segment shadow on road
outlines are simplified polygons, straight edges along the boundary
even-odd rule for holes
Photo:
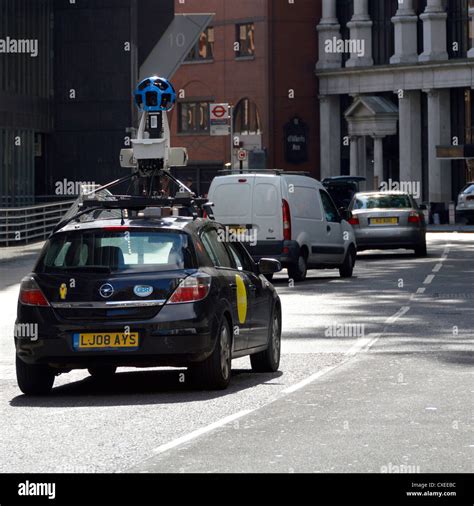
[[[17,396],[10,401],[11,407],[73,407],[120,406],[180,403],[206,401],[234,394],[240,391],[264,384],[283,375],[280,370],[276,373],[260,374],[253,373],[249,370],[234,369],[230,386],[225,391],[204,391],[193,381],[187,378],[186,370],[161,370],[129,372],[119,372],[106,382],[100,382],[90,377],[53,388],[49,396],[37,397]],[[181,383],[180,376],[184,372],[186,380]]]

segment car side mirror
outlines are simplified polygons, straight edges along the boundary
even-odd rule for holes
[[[277,260],[273,259],[269,259],[263,258],[258,263],[259,273],[263,275],[268,275],[276,273],[282,270],[282,268],[281,263]]]
[[[347,209],[343,207],[342,207],[337,211],[339,211],[339,215],[340,215],[342,219],[348,221],[352,216],[352,212]]]

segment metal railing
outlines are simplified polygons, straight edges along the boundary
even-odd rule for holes
[[[35,205],[23,207],[0,208],[0,246],[10,246],[29,243],[47,239],[53,229],[75,201],[73,200],[54,203]]]

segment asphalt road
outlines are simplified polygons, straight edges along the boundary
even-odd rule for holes
[[[283,303],[283,335],[281,368],[279,374],[252,374],[248,358],[235,361],[231,387],[225,392],[201,392],[186,382],[180,384],[179,371],[120,369],[111,385],[99,388],[85,372],[77,371],[58,377],[51,397],[32,399],[22,396],[16,385],[13,362],[14,352],[12,336],[19,279],[28,272],[35,255],[25,254],[0,264],[0,420],[0,472],[347,472],[473,472],[472,406],[474,350],[472,329],[474,236],[467,234],[433,234],[429,236],[430,257],[420,260],[405,252],[362,253],[352,279],[342,280],[335,271],[312,271],[306,282],[290,288],[284,275],[278,275],[275,282]]]

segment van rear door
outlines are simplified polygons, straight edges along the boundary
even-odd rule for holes
[[[253,231],[256,230],[258,242],[267,241],[283,241],[282,193],[281,190],[281,176],[254,175],[252,218]]]

